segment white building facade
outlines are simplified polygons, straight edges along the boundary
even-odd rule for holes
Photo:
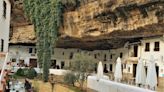
[[[126,43],[122,48],[113,49],[109,50],[98,50],[90,51],[77,49],[73,49],[55,48],[51,59],[52,61],[52,68],[56,68],[57,65],[58,67],[58,68],[62,69],[69,66],[71,61],[76,53],[82,52],[87,54],[92,57],[93,57],[93,59],[98,61],[102,61],[104,66],[104,70],[106,70],[109,72],[113,73],[115,70],[116,59],[119,57],[121,58],[122,62],[123,73],[125,74],[129,74],[132,76],[130,77],[135,77],[138,60],[139,57],[143,59],[145,63],[145,69],[149,61],[149,59],[152,54],[156,60],[156,66],[158,77],[164,77],[164,37],[162,36],[158,37],[150,37],[141,39],[137,42]],[[13,56],[10,56],[18,61],[17,59],[20,59],[21,62],[25,62],[23,63],[29,65],[33,62],[36,62],[32,64],[36,65],[38,65],[34,67],[39,67],[37,62],[37,64],[36,63],[37,59],[36,50],[35,46],[28,46],[16,45],[12,45],[14,46],[10,46],[9,51]]]
[[[8,52],[9,37],[10,23],[10,19],[11,9],[11,5],[9,1],[10,0],[0,0],[0,52]]]
[[[19,45],[10,45],[9,48],[10,60],[13,62],[15,62],[15,66],[23,67],[27,66],[31,66],[36,68],[40,67],[39,66],[37,62],[37,59],[36,50],[35,46],[31,46]]]
[[[142,48],[141,52],[142,50],[141,54],[141,58],[145,60],[145,66],[147,66],[149,62],[151,56],[153,56],[155,60],[156,64],[156,69],[158,78],[159,77],[164,77],[164,37],[162,36],[158,37],[146,38],[141,41],[142,43],[141,48]]]

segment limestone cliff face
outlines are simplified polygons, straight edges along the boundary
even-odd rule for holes
[[[12,6],[11,13],[11,22],[10,26],[11,24],[10,35],[10,42],[11,44],[15,44],[19,43],[26,44],[31,43],[29,44],[34,43],[36,43],[36,39],[35,35],[34,28],[27,19],[23,11],[23,0],[10,0]]]
[[[27,25],[30,23],[28,22],[26,17],[23,11],[23,0],[10,0],[12,6],[11,17],[11,27],[15,27]]]
[[[63,24],[60,29],[61,37],[60,36],[57,45],[57,47],[67,48],[71,48],[94,49],[103,49],[118,48],[118,46],[122,46],[123,45],[128,41],[133,40],[132,38],[136,38],[135,40],[141,37],[149,36],[154,35],[163,35],[164,33],[164,0],[73,0],[71,1],[76,1],[71,4],[73,2],[65,3],[64,8],[65,6],[63,17],[64,17],[63,22]],[[26,18],[23,12],[22,1],[23,0],[11,0],[12,4],[11,29],[12,27],[13,34],[18,34],[13,32],[18,32],[26,34],[26,32],[20,32],[22,31],[26,31],[29,29],[23,30],[26,28],[34,28],[32,27],[28,27],[29,23]],[[16,40],[20,42],[26,42],[21,39],[16,39],[19,38],[12,35],[11,40],[13,42],[12,38],[17,38],[13,40],[16,41]],[[28,36],[27,38],[28,43],[29,42],[35,42],[35,40],[36,39],[28,40]],[[68,0],[62,0],[65,1],[70,1]]]
[[[81,6],[77,8],[73,11],[69,11],[64,13],[64,22],[63,26],[60,31],[62,34],[62,36],[67,36],[80,38],[82,37],[91,36],[91,37],[104,35],[106,34],[110,34],[111,32],[121,30],[125,32],[133,31],[145,26],[155,24],[162,23],[164,15],[164,0],[80,0],[86,2],[81,2]]]

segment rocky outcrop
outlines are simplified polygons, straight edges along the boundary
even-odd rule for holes
[[[64,25],[60,30],[63,36],[67,36],[81,38],[81,37],[90,36],[98,36],[111,33],[112,32],[116,30],[121,30],[127,32],[136,30],[141,27],[143,27],[147,25],[157,24],[162,22],[164,15],[164,11],[163,13],[164,7],[164,1],[162,0],[82,0],[85,1],[89,1],[83,5],[82,5],[75,10],[73,11],[66,12],[64,15]],[[88,2],[91,1],[93,2]]]
[[[64,12],[63,17],[64,17],[63,21],[63,25],[61,26],[60,31],[61,36],[59,38],[57,45],[57,47],[68,48],[74,48],[91,49],[89,50],[96,49],[104,49],[117,48],[123,45],[128,41],[132,41],[144,37],[156,35],[163,35],[164,31],[164,26],[163,28],[164,22],[164,0],[63,0]],[[23,12],[22,4],[22,0],[18,0],[14,2],[13,1],[12,17],[12,21],[11,23],[12,27],[16,27],[15,30],[16,29],[20,26],[25,26],[30,24],[26,18]],[[13,30],[13,33],[17,31]]]
[[[18,26],[16,27],[20,26],[29,25],[30,23],[27,19],[24,13],[23,8],[23,0],[10,0],[11,2],[12,7],[11,14],[11,27],[15,27]]]
[[[19,43],[20,44],[35,44],[36,42],[36,38],[34,30],[33,31],[34,27],[31,25],[25,25],[27,26],[23,26],[15,27],[13,29],[14,31],[10,41],[10,43],[15,44]]]
[[[64,23],[60,30],[61,34],[61,40],[58,45],[60,47],[67,48],[67,47],[88,49],[103,49],[118,48],[124,45],[127,41],[139,39],[146,37],[158,35],[163,35],[164,31],[164,26],[163,28],[164,22],[164,0],[81,0],[81,3],[79,8],[78,6],[75,10],[69,11],[64,13]]]
[[[34,28],[27,19],[23,11],[23,4],[22,0],[10,0],[12,6],[11,13],[11,20],[10,35],[10,44],[35,44],[36,42],[36,38],[34,30]]]

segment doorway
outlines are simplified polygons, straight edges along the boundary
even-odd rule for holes
[[[156,66],[156,70],[157,78],[157,85],[158,87],[159,79],[159,66]]]
[[[136,72],[137,64],[133,64],[133,77],[136,77]]]
[[[5,40],[1,39],[1,52],[5,51],[4,50],[4,41]]]
[[[95,72],[97,72],[97,65],[99,64],[95,63]]]
[[[65,62],[63,60],[61,63],[61,68],[62,70],[65,66]]]
[[[137,57],[138,55],[138,46],[136,44],[134,47],[134,57]]]
[[[55,69],[56,67],[56,60],[51,60],[51,68]]]
[[[30,59],[29,65],[32,67],[37,67],[37,59]]]
[[[107,66],[107,64],[104,64],[104,73],[108,73]]]
[[[113,67],[111,63],[110,66],[110,71],[112,72]]]

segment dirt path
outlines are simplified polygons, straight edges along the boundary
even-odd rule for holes
[[[52,92],[52,88],[50,83],[45,83],[41,81],[31,81],[34,87],[38,89],[39,92]],[[53,92],[74,92],[74,91],[68,88],[63,86],[64,85],[59,84],[55,84]]]

